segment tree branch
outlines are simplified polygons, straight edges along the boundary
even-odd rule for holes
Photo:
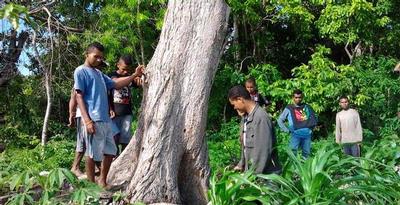
[[[28,13],[30,15],[38,13],[44,8],[47,7],[45,8],[49,8],[55,5],[56,1],[52,0],[54,1],[47,2],[46,0],[44,0],[38,4],[44,3],[44,4],[36,8],[31,9]]]
[[[84,31],[84,29],[76,28],[67,26],[61,23],[58,19],[53,16],[52,17],[52,18],[55,23],[52,22],[51,25],[53,27],[57,27],[61,26],[62,30],[66,31],[67,32],[83,33]],[[47,21],[47,19],[40,16],[34,15],[31,16],[31,17],[38,20],[43,21]]]

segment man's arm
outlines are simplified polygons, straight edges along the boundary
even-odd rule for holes
[[[336,143],[339,143],[337,144],[341,143],[341,127],[339,113],[337,113],[336,116],[336,124],[335,133]]]
[[[76,112],[77,105],[75,92],[73,88],[73,90],[71,92],[69,103],[69,122],[68,127],[73,127],[75,122]]]
[[[140,77],[142,76],[143,72],[143,65],[139,65],[136,69],[134,74],[131,75],[126,77],[117,78],[113,78],[114,83],[115,81],[114,87],[115,89],[119,89],[129,85],[129,84],[135,80],[135,78]]]
[[[288,133],[290,132],[288,128],[286,126],[284,122],[286,120],[289,113],[289,111],[286,107],[279,117],[277,121],[278,121],[278,124],[281,130]]]
[[[269,117],[267,119],[266,117],[261,119],[260,120],[257,124],[257,126],[255,134],[255,150],[256,156],[254,156],[253,162],[255,166],[255,173],[261,173],[265,170],[263,170],[269,161],[271,157],[272,149],[273,128],[272,123]]]
[[[80,109],[83,121],[84,122],[88,133],[91,134],[95,133],[95,130],[94,123],[91,119],[87,111],[87,109],[83,99],[83,94],[80,90],[76,90],[76,99],[79,109]]]
[[[115,109],[113,95],[113,90],[109,90],[111,91],[108,91],[108,95],[109,109],[110,118],[113,119],[115,116]]]
[[[238,163],[234,168],[235,171],[244,171],[245,160],[244,153],[244,147],[242,143],[241,146],[241,154],[240,159]]]
[[[357,117],[356,130],[358,136],[361,136],[361,140],[362,138],[363,132],[360,118],[359,114],[356,110]]]

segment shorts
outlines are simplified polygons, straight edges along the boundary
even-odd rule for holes
[[[113,137],[120,133],[120,131],[116,124],[115,125],[114,121],[111,121],[111,125],[112,135]]]
[[[132,119],[132,115],[123,115],[121,116],[116,116],[113,120],[117,126],[120,132],[119,143],[122,144],[128,144],[130,141],[132,137],[131,128]]]
[[[76,128],[77,132],[76,139],[76,152],[81,152],[79,153],[85,152],[86,142],[85,144],[84,136],[81,130],[85,128],[83,126],[82,128],[81,117],[77,117],[75,118],[76,124]]]
[[[105,154],[108,155],[116,155],[117,151],[117,148],[115,142],[113,138],[112,127],[112,122],[110,121],[108,122],[96,122],[94,123],[95,127],[95,133],[93,134],[88,134],[85,126],[82,126],[82,131],[86,144],[86,149],[85,156],[87,156],[91,158],[95,161],[102,161]]]

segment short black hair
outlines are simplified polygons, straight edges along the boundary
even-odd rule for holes
[[[340,95],[339,101],[343,99],[349,100],[349,99],[346,95],[342,95],[341,97]]]
[[[293,92],[293,96],[296,95],[301,95],[304,93],[299,89],[295,89]]]
[[[98,51],[104,52],[105,48],[104,47],[101,43],[97,42],[92,42],[94,43],[89,44],[86,50],[86,54],[88,54],[95,49],[100,50]]]
[[[124,62],[127,66],[131,66],[133,65],[133,61],[131,56],[129,55],[122,55],[119,59],[123,61],[124,61]]]
[[[256,81],[254,77],[252,77],[248,78],[245,82],[246,83],[251,83],[256,87],[257,86]]]
[[[239,97],[241,97],[247,100],[251,100],[251,97],[249,93],[243,86],[239,85],[233,87],[229,90],[228,94],[228,98],[231,99],[235,99]]]

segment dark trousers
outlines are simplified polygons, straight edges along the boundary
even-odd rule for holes
[[[350,155],[354,157],[360,157],[360,145],[358,144],[344,144],[343,147],[343,152],[348,155]]]

